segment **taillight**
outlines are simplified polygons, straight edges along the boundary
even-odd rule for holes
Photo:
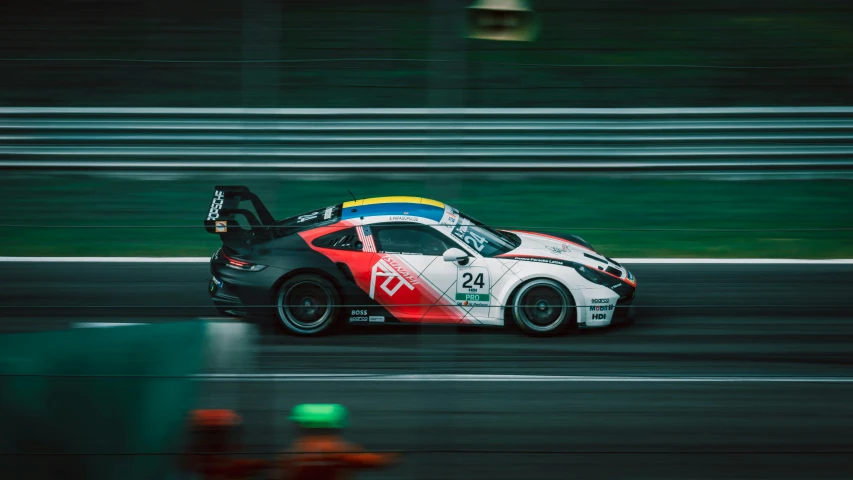
[[[267,267],[265,265],[261,265],[253,264],[249,262],[243,260],[239,260],[228,255],[224,250],[221,251],[223,258],[227,261],[226,266],[239,270],[246,271],[258,271]]]

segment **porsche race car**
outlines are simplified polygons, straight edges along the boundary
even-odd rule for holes
[[[327,333],[340,324],[438,323],[502,326],[511,322],[530,335],[558,335],[580,327],[601,327],[632,318],[636,284],[635,276],[625,267],[599,253],[581,237],[492,228],[442,202],[419,197],[395,196],[349,201],[278,220],[246,186],[217,186],[204,224],[207,232],[220,235],[223,245],[211,256],[209,294],[221,314],[243,317],[273,317],[286,331],[303,336]]]

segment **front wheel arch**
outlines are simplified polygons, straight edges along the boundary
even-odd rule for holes
[[[555,279],[547,277],[536,277],[525,280],[514,287],[508,296],[504,308],[504,326],[517,328],[526,334],[536,336],[555,336],[569,331],[573,332],[577,330],[579,326],[578,322],[579,314],[576,301],[570,289],[563,283]],[[542,281],[548,282],[560,288],[566,295],[569,303],[568,312],[569,318],[563,321],[559,329],[552,332],[539,332],[526,329],[517,321],[514,314],[516,298],[522,289],[532,283]]]

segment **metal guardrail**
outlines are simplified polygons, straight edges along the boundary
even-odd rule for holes
[[[699,171],[747,170],[814,171],[853,169],[853,107],[806,107],[800,108],[598,109],[224,109],[178,108],[0,108],[0,169],[166,169],[351,171],[356,170],[398,171],[484,169],[488,170]]]

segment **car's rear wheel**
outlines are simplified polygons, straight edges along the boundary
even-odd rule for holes
[[[317,275],[299,275],[284,282],[277,291],[276,300],[276,308],[277,316],[282,326],[290,332],[299,335],[317,335],[328,332],[335,324],[338,316],[339,296],[335,287],[329,280]]]
[[[516,324],[521,330],[530,335],[549,336],[559,335],[567,332],[570,328],[576,327],[574,303],[570,295],[562,285],[555,281],[547,279],[535,279],[521,286],[515,294],[512,310],[513,318]]]

